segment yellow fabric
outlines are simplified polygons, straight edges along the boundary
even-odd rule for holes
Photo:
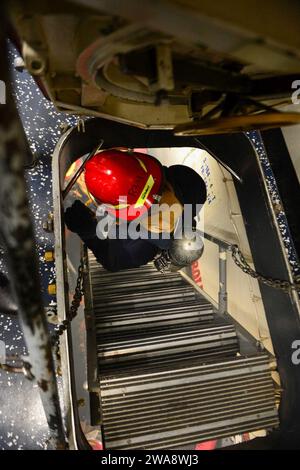
[[[158,205],[159,210],[155,211],[155,213],[150,213],[149,217],[143,217],[139,223],[147,230],[154,233],[159,233],[166,232],[170,233],[174,230],[176,223],[178,219],[181,215],[183,211],[183,207],[179,201],[176,197],[172,187],[169,183],[166,183],[165,187],[163,191],[161,199]],[[167,207],[160,207],[165,204]]]

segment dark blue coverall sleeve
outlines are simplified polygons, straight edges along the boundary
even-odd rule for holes
[[[92,251],[96,258],[106,270],[114,272],[119,270],[138,267],[144,265],[153,260],[156,255],[159,251],[159,248],[153,245],[146,240],[139,239],[135,240],[106,239],[102,240],[95,236],[91,238],[82,238],[88,248]]]
[[[101,239],[96,236],[97,221],[93,213],[83,204],[77,200],[72,207],[68,208],[65,213],[65,221],[68,228],[72,231],[78,234],[87,247],[92,251],[98,262],[102,264],[105,269],[113,272],[125,269],[138,267],[145,264],[154,259],[155,255],[159,252],[159,248],[155,246],[146,240],[142,239],[133,240],[129,239]]]

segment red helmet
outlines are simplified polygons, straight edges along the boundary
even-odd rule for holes
[[[145,213],[158,198],[162,189],[163,177],[163,170],[159,161],[150,155],[137,152],[126,152],[114,149],[109,150],[105,150],[95,154],[85,165],[85,181],[88,190],[98,203],[106,206],[107,211],[115,215],[117,218],[129,221],[134,219]]]

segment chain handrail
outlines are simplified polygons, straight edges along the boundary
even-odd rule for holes
[[[251,268],[249,264],[246,260],[243,254],[237,245],[231,245],[230,250],[234,261],[237,266],[245,273],[263,283],[271,287],[282,290],[286,292],[290,292],[292,290],[300,291],[300,276],[296,277],[294,282],[287,281],[263,275],[263,274],[259,273],[252,268]]]
[[[293,290],[300,291],[300,276],[296,276],[292,283],[287,280],[283,280],[264,275],[254,270],[249,264],[237,244],[231,244],[214,236],[204,232],[203,235],[206,239],[224,248],[230,252],[235,263],[242,271],[250,276],[255,279],[271,287],[282,290],[288,293]]]
[[[55,349],[56,355],[59,359],[59,341],[60,337],[63,333],[68,327],[76,316],[83,296],[83,283],[84,261],[81,257],[80,263],[78,267],[78,272],[75,290],[68,315],[66,319],[61,322],[51,336],[51,341],[52,345]]]

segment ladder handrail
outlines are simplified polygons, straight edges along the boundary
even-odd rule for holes
[[[223,314],[229,313],[227,312],[228,306],[227,279],[227,251],[230,251],[232,244],[229,243],[217,237],[206,232],[202,232],[203,237],[219,246],[219,266],[218,270],[219,274],[219,281],[218,304],[218,313]],[[200,290],[204,291],[203,289]]]
[[[208,240],[227,250],[230,250],[232,245],[232,244],[227,242],[224,240],[217,237],[206,232],[203,232],[203,236]]]

